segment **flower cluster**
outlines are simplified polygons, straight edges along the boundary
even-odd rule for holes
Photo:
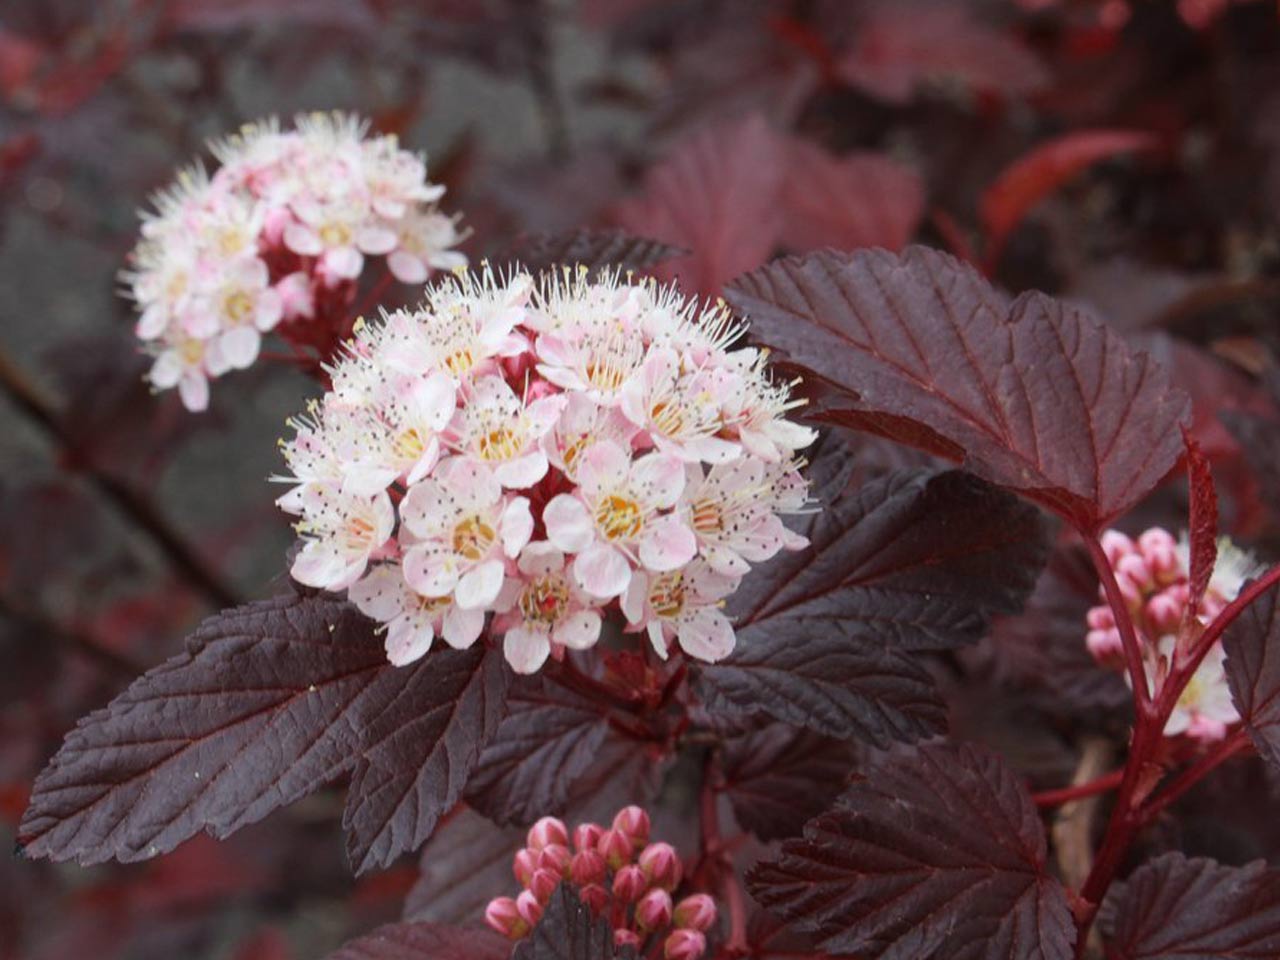
[[[452,249],[462,239],[455,221],[434,205],[444,189],[427,181],[425,159],[400,148],[394,136],[367,136],[367,124],[355,117],[322,113],[300,116],[290,131],[271,121],[245,126],[240,133],[210,146],[221,165],[211,177],[199,164],[182,172],[174,184],[154,197],[155,211],[144,214],[142,234],[123,279],[140,312],[136,333],[156,358],[148,378],[158,390],[178,386],[185,406],[196,411],[208,406],[208,379],[252,364],[258,355],[263,334],[282,324],[317,320],[329,308],[345,314],[368,256],[385,256],[389,272],[405,283],[423,283],[432,270],[465,267],[465,257]]]
[[[528,831],[527,846],[514,854],[513,871],[523,890],[516,898],[498,897],[489,903],[484,918],[491,928],[514,940],[522,939],[536,925],[551,894],[563,881],[572,884],[581,899],[596,915],[608,918],[614,929],[614,945],[647,949],[660,943],[665,960],[698,960],[706,951],[706,933],[716,922],[717,913],[714,901],[706,894],[692,894],[675,903],[671,894],[679,887],[684,870],[679,856],[668,843],[649,843],[650,822],[645,810],[632,805],[618,812],[608,830],[594,823],[579,824],[572,833],[572,848],[565,824],[556,818],[543,818]]]
[[[1189,549],[1186,540],[1178,541],[1165,529],[1151,527],[1135,540],[1115,530],[1105,532],[1101,542],[1141,641],[1148,681],[1157,689],[1168,671],[1181,626],[1189,611]],[[1213,741],[1223,738],[1229,726],[1241,720],[1232,701],[1224,669],[1225,653],[1219,640],[1207,654],[1180,697],[1165,727],[1166,736],[1184,735],[1194,740]],[[1246,579],[1256,572],[1254,560],[1224,538],[1218,544],[1218,558],[1207,591],[1196,612],[1201,622],[1207,623],[1235,598]],[[1086,644],[1098,662],[1120,669],[1124,664],[1122,641],[1111,609],[1105,602],[1088,610]]]
[[[673,642],[693,657],[714,662],[731,652],[736,638],[722,605],[752,564],[807,543],[783,525],[779,514],[805,509],[807,492],[796,451],[812,442],[812,432],[784,419],[792,405],[788,385],[771,381],[762,350],[726,348],[742,333],[724,305],[700,306],[669,287],[580,269],[547,274],[537,283],[526,272],[499,279],[487,266],[481,274],[461,272],[431,286],[424,306],[360,326],[331,372],[332,390],[293,424],[295,436],[283,444],[294,487],[279,503],[300,518],[297,528],[304,541],[291,571],[305,585],[346,592],[363,612],[386,625],[389,660],[402,665],[423,655],[438,634],[452,647],[467,647],[479,637],[489,614],[513,669],[532,674],[550,657],[596,644],[604,616],[616,607],[664,658]]]

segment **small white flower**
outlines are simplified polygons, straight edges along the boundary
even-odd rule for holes
[[[474,381],[468,392],[466,402],[457,417],[452,432],[451,446],[458,452],[484,462],[493,469],[495,477],[504,487],[518,489],[530,488],[547,474],[548,459],[539,442],[551,430],[564,408],[566,401],[561,395],[549,396],[527,403],[521,401],[502,378],[487,376]]]
[[[388,541],[394,529],[395,513],[390,500],[384,492],[371,497],[346,494],[330,486],[314,485],[305,490],[300,503],[301,519],[295,527],[304,540],[304,545],[295,558],[291,570],[293,577],[303,584],[321,589],[338,590],[348,587],[362,575],[374,553]]]
[[[521,553],[517,566],[518,576],[508,581],[500,607],[512,611],[505,619],[504,654],[516,673],[535,673],[546,660],[554,643],[571,649],[587,649],[598,641],[602,623],[600,613],[569,577],[564,554],[550,543],[541,541],[528,544]]]
[[[633,577],[623,601],[624,614],[633,626],[645,629],[655,650],[661,658],[667,659],[670,639],[674,638],[688,655],[707,662],[717,662],[733,651],[736,640],[732,626],[723,611],[723,599],[737,589],[739,579],[721,575],[701,561],[695,561],[686,567],[655,575],[639,572]]]
[[[387,634],[385,644],[389,662],[397,666],[408,665],[427,653],[438,634],[450,645],[458,650],[473,645],[483,631],[485,616],[483,611],[461,610],[450,597],[425,597],[408,586],[399,567],[392,564],[381,564],[349,588],[348,597],[362,613],[386,625]]]

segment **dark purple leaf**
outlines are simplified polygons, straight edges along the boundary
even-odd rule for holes
[[[1234,439],[1240,444],[1247,462],[1259,484],[1264,501],[1273,519],[1280,510],[1280,423],[1266,417],[1238,410],[1226,410],[1217,414]]]
[[[440,924],[460,924],[477,923],[482,920],[486,904],[496,896],[515,891],[511,861],[516,851],[524,846],[525,830],[498,827],[471,810],[462,809],[442,823],[420,853],[420,877],[407,896],[404,911],[405,919]]]
[[[1217,557],[1218,501],[1209,461],[1192,435],[1184,430],[1187,458],[1188,480],[1190,495],[1189,549],[1190,553],[1189,601],[1188,616],[1193,615],[1205,593],[1214,569]]]
[[[509,712],[481,756],[468,786],[467,801],[482,813],[501,824],[529,824],[542,816],[562,813],[573,783],[596,757],[610,725],[600,706],[566,689],[541,674],[515,682],[508,694]]]
[[[1168,853],[1143,865],[1124,883],[1114,887],[1103,907],[1101,921],[1110,936],[1107,956],[1119,960],[1264,960],[1280,956],[1280,875],[1260,861],[1240,867],[1226,866],[1205,858],[1189,859],[1179,853]]]
[[[329,956],[328,960],[505,960],[511,953],[510,942],[486,928],[460,928],[425,923],[404,922],[386,925],[345,945]]]
[[[1226,630],[1222,641],[1226,654],[1225,670],[1234,703],[1259,754],[1276,770],[1280,770],[1280,616],[1277,607],[1277,586],[1272,585],[1240,614]]]
[[[512,954],[512,960],[611,960],[620,955],[614,950],[612,926],[606,918],[594,916],[569,884],[562,883],[550,897],[543,915],[529,936],[520,942]]]
[[[1180,427],[1188,423],[1189,399],[1146,354],[1132,351],[1118,335],[1084,312],[1039,293],[1026,293],[1011,303],[968,266],[947,255],[914,246],[901,255],[881,251],[821,252],[778,260],[731,283],[727,296],[733,306],[752,320],[755,336],[786,353],[817,393],[812,419],[868,430],[957,461],[988,480],[1038,501],[1090,534],[1135,504],[1167,474],[1182,453]]]
[[[580,229],[562,234],[534,234],[519,238],[496,259],[517,263],[534,273],[563,267],[585,266],[593,270],[614,267],[629,271],[643,272],[660,262],[684,255],[686,251],[659,241],[628,234],[620,230]]]
[[[1069,960],[1076,933],[1063,887],[1048,872],[1044,834],[1037,810],[1019,779],[994,755],[970,746],[935,743],[915,748],[898,748],[877,758],[829,812],[807,823],[803,838],[785,842],[778,860],[759,864],[747,874],[748,887],[759,901],[798,930],[815,934],[826,951],[898,960],[963,958],[967,960]]]
[[[766,841],[797,835],[806,821],[829,807],[843,788],[854,762],[854,753],[848,742],[775,723],[758,731],[729,741],[725,748],[724,763],[725,793],[731,802],[737,823]]]
[[[92,863],[110,859],[134,862],[165,852],[202,830],[221,838],[344,775],[356,777],[348,806],[364,816],[356,824],[368,831],[373,811],[386,808],[374,786],[392,783],[420,801],[417,809],[388,812],[379,853],[384,861],[425,839],[437,815],[454,802],[486,729],[475,716],[477,699],[497,711],[505,681],[500,662],[481,651],[438,651],[410,668],[391,668],[370,622],[332,596],[312,595],[261,601],[207,619],[189,640],[189,651],[146,673],[107,707],[82,720],[38,780],[18,836],[27,856]],[[407,716],[420,721],[408,730],[422,739],[409,743],[387,734]],[[449,775],[422,757],[450,756]],[[376,859],[364,855],[355,859],[362,869]]]

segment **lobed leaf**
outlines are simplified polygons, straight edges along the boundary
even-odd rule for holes
[[[1063,886],[1048,873],[1044,833],[1035,806],[1018,777],[995,756],[978,748],[939,742],[913,748],[899,747],[877,759],[828,812],[807,823],[803,838],[786,841],[777,860],[758,864],[747,874],[748,887],[757,899],[795,929],[813,934],[826,952],[898,960],[962,958],[966,960],[1069,960],[1076,933]]]
[[[912,246],[899,256],[885,251],[821,252],[778,260],[731,283],[727,297],[736,309],[751,319],[755,336],[786,353],[816,392],[811,419],[867,430],[960,462],[983,478],[1035,500],[1091,535],[1145,496],[1174,466],[1182,452],[1180,428],[1188,423],[1190,400],[1147,355],[1131,350],[1121,337],[1081,310],[1038,293],[1024,294],[1011,303],[970,267],[938,251]]]
[[[1274,584],[1253,601],[1224,632],[1222,643],[1226,653],[1225,670],[1233,701],[1249,736],[1259,753],[1274,770],[1280,770],[1280,612],[1277,608],[1277,593],[1280,588]]]
[[[566,266],[582,265],[592,270],[617,267],[625,271],[645,271],[661,262],[687,254],[685,250],[653,239],[629,234],[623,231],[581,228],[562,234],[534,234],[522,236],[509,246],[498,259],[519,264],[534,273]]]
[[[1227,866],[1205,858],[1188,858],[1177,852],[1163,855],[1140,867],[1125,883],[1114,886],[1103,906],[1101,920],[1110,937],[1108,956],[1118,960],[1260,960],[1280,956],[1280,875],[1259,860],[1241,867]]]
[[[496,726],[505,676],[499,661],[479,648],[463,652],[439,650],[408,669],[391,667],[372,624],[345,603],[323,594],[263,600],[208,618],[190,638],[189,649],[139,678],[107,707],[82,720],[38,779],[19,831],[19,844],[28,856],[93,863],[111,859],[133,862],[166,852],[202,830],[220,838],[342,777],[354,778],[347,805],[359,841],[353,850],[358,868],[384,862],[425,839],[438,814],[453,803],[486,735]],[[388,786],[419,802],[413,807],[385,804]]]
[[[595,917],[569,884],[562,883],[550,897],[542,917],[528,936],[518,944],[512,954],[512,960],[612,960],[616,957],[631,955],[630,951],[615,951],[611,924],[605,917]]]
[[[364,936],[350,942],[328,956],[328,960],[505,960],[510,954],[510,942],[484,927],[466,928],[445,926],[426,923],[402,922],[385,925]]]

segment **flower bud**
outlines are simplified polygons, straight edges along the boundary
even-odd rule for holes
[[[1186,607],[1185,601],[1181,602],[1172,590],[1165,590],[1153,597],[1147,602],[1144,613],[1149,623],[1159,634],[1166,634],[1175,632],[1178,628],[1184,611]]]
[[[1139,554],[1129,554],[1120,558],[1114,569],[1121,594],[1131,603],[1140,601],[1143,593],[1154,586],[1154,580],[1145,560]]]
[[[640,806],[631,805],[620,810],[616,815],[612,823],[613,829],[623,832],[631,839],[634,848],[640,848],[648,843],[650,830],[650,820],[648,815]]]
[[[682,871],[680,859],[671,845],[663,842],[650,844],[640,855],[638,863],[646,878],[655,886],[671,891],[679,885]]]
[[[674,922],[677,927],[704,932],[708,930],[716,923],[717,910],[714,900],[706,894],[693,894],[681,900],[674,910]]]
[[[567,831],[563,822],[557,818],[551,817],[544,817],[536,822],[529,830],[527,838],[527,846],[537,853],[550,844],[567,845],[569,841]]]
[[[592,823],[584,823],[575,827],[573,834],[573,843],[575,851],[595,850],[604,831],[599,825]]]
[[[641,868],[635,865],[627,865],[616,871],[613,881],[612,890],[615,897],[625,903],[632,903],[639,900],[649,885],[648,880]]]
[[[1140,536],[1138,542],[1138,549],[1158,582],[1166,583],[1175,580],[1183,573],[1176,540],[1168,531],[1158,527],[1149,529]]]
[[[513,874],[522,887],[528,887],[534,872],[538,867],[537,854],[530,850],[521,848],[513,857]]]
[[[529,925],[520,915],[516,901],[509,897],[498,897],[489,902],[485,911],[485,921],[487,925],[500,934],[513,940],[518,940],[528,932]]]
[[[668,936],[664,944],[663,957],[667,960],[700,960],[706,949],[706,941],[704,936],[701,932],[683,929],[678,929]]]
[[[529,927],[535,926],[541,918],[543,911],[543,906],[531,891],[525,890],[520,893],[516,899],[516,907],[520,917]]]
[[[559,875],[567,875],[570,863],[573,856],[568,847],[560,844],[550,844],[542,849],[537,856],[537,868],[553,871]]]
[[[1109,606],[1100,605],[1091,608],[1087,611],[1086,620],[1089,627],[1096,630],[1108,630],[1116,626],[1113,612]]]
[[[617,870],[631,861],[633,853],[633,847],[630,839],[620,831],[611,829],[603,832],[597,844],[597,848],[605,860],[610,869]]]
[[[640,936],[634,932],[625,928],[618,928],[614,930],[614,942],[615,948],[631,947],[639,949],[642,942]]]
[[[560,872],[544,869],[539,869],[534,872],[529,888],[539,903],[545,904],[558,886],[562,878]]]
[[[589,884],[598,884],[604,881],[606,873],[606,865],[603,857],[597,850],[587,849],[574,855],[571,862],[569,874],[575,884],[582,886]]]
[[[1100,537],[1100,544],[1113,570],[1123,556],[1135,552],[1136,546],[1128,536],[1116,530],[1108,530]]]
[[[646,932],[652,932],[663,929],[671,924],[674,910],[670,893],[661,889],[651,889],[638,902],[635,909],[635,922]]]
[[[595,914],[599,915],[603,913],[609,904],[609,893],[601,884],[589,884],[580,888],[579,893],[580,898]]]

